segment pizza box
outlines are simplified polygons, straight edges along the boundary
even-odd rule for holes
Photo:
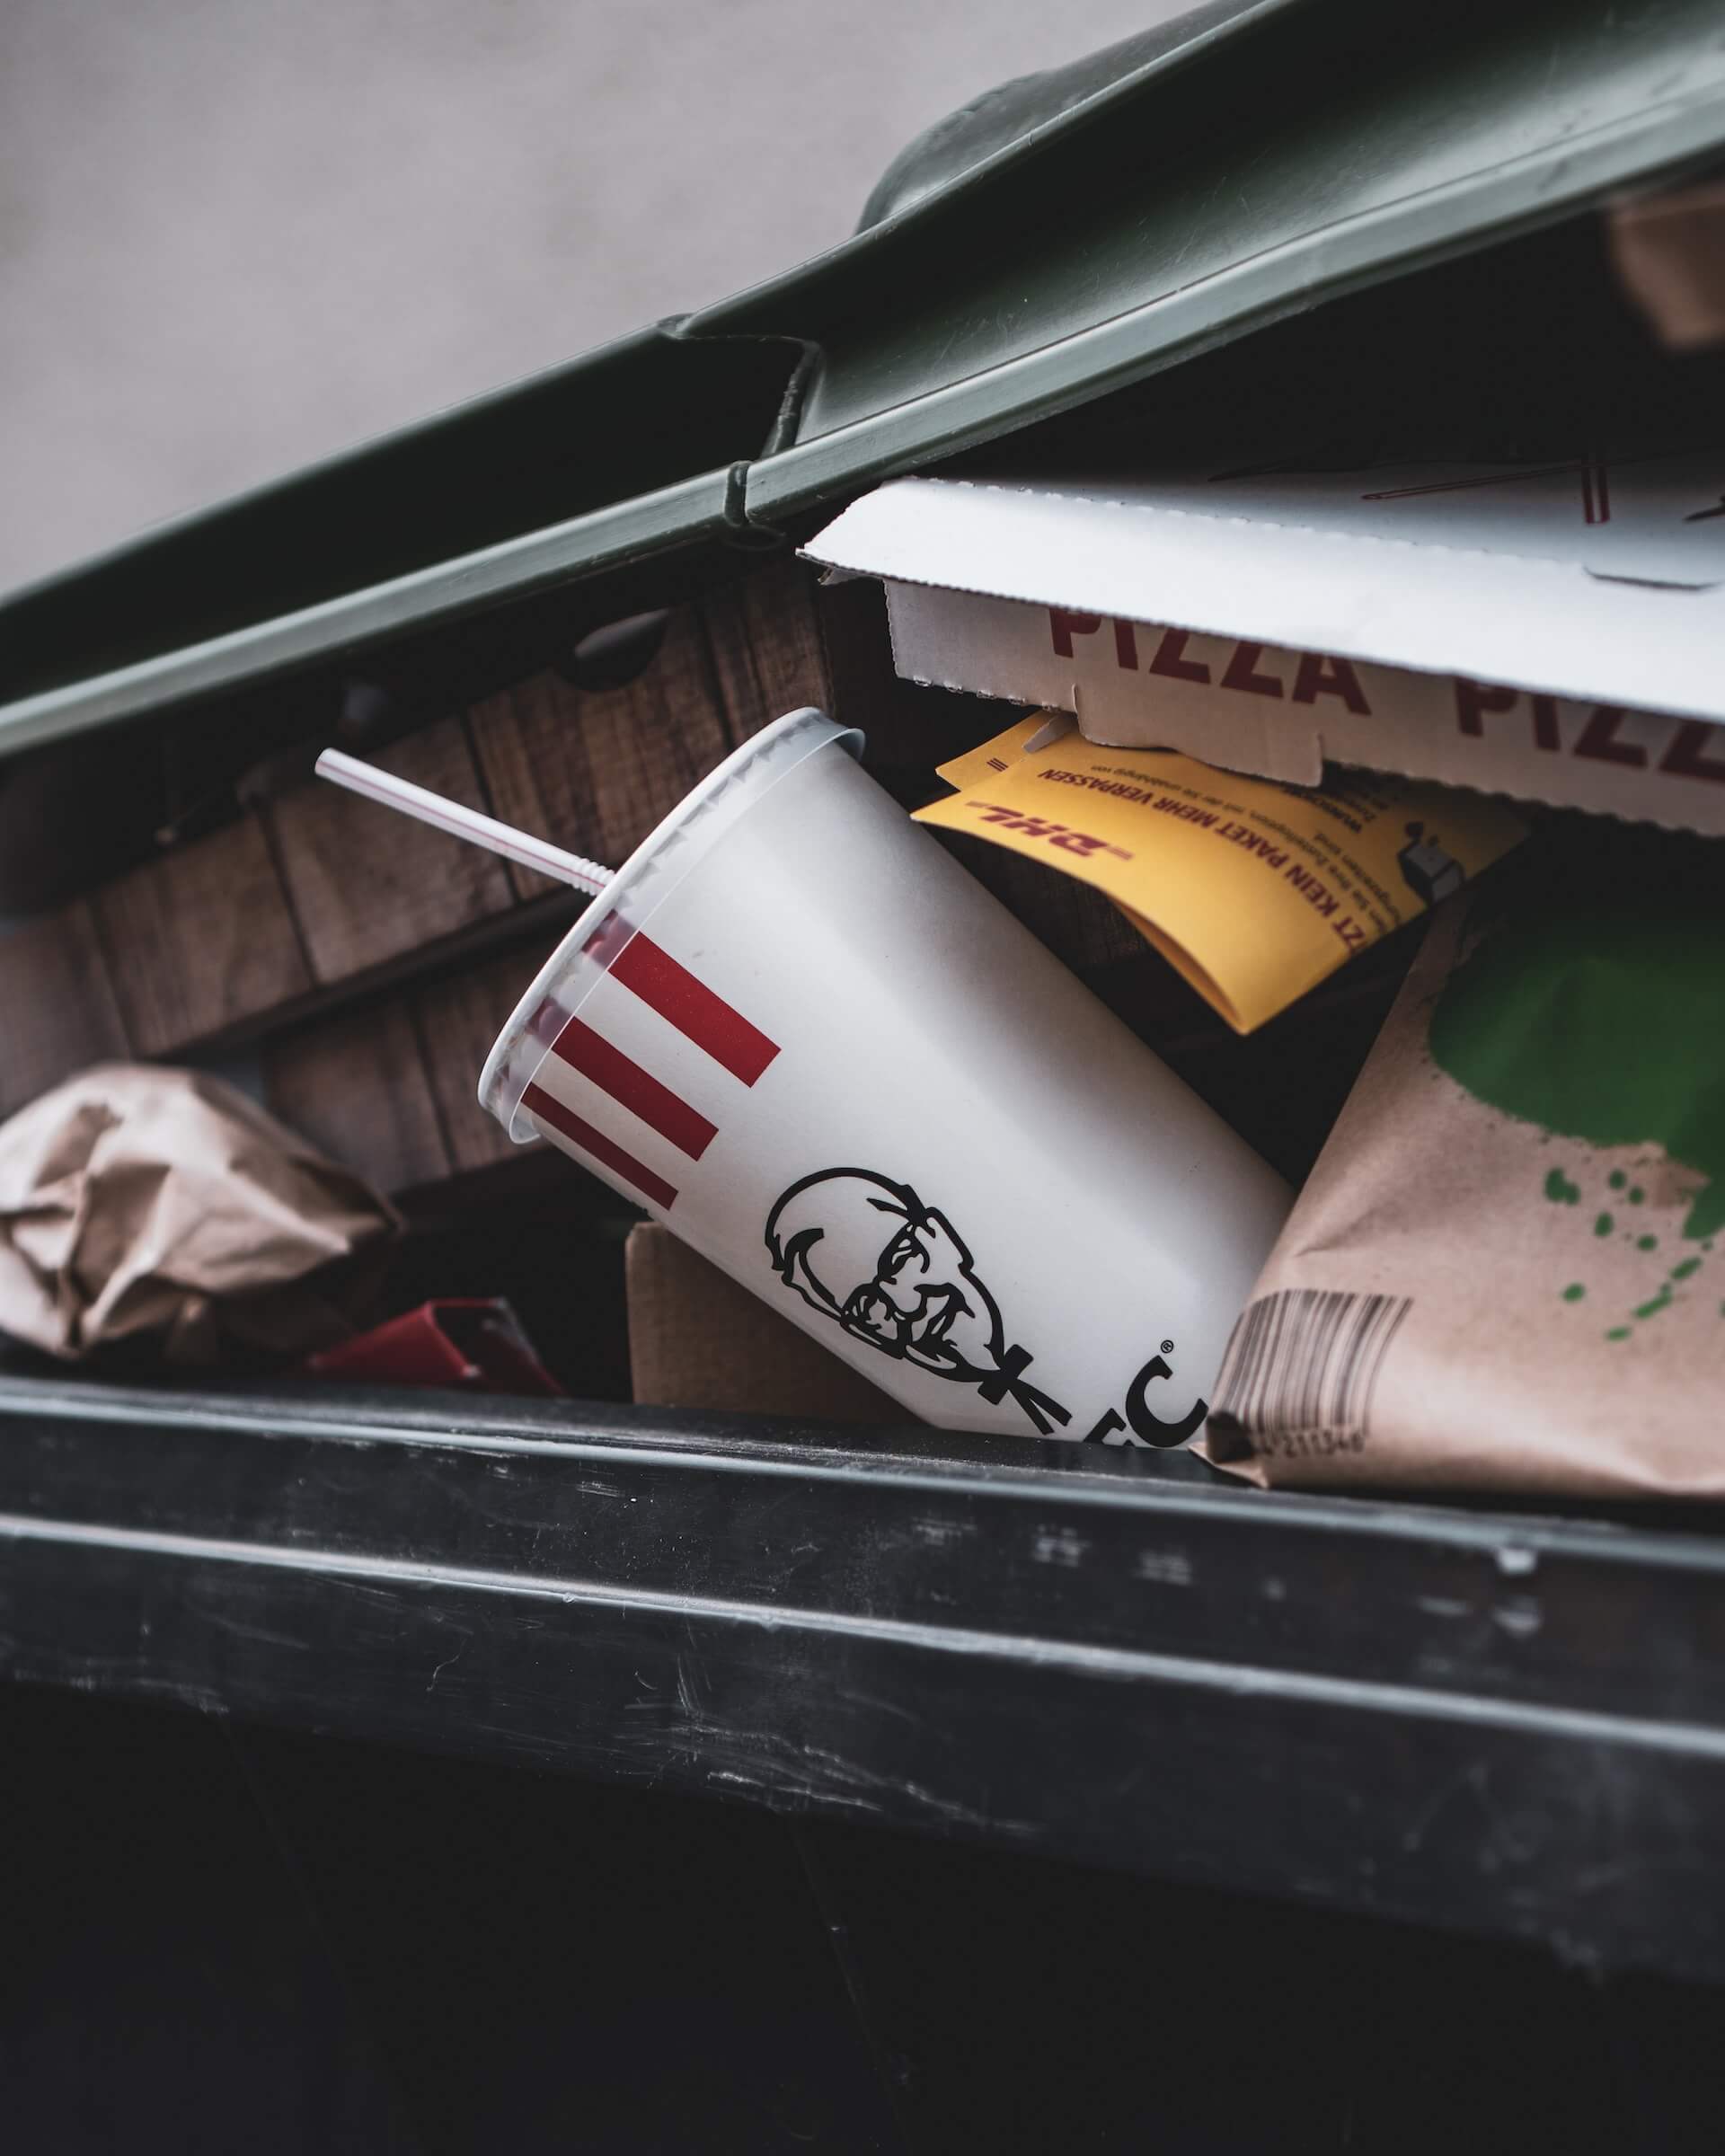
[[[1086,737],[1112,746],[1174,747],[1220,766],[1310,784],[1331,760],[1714,835],[1725,827],[1725,451],[1685,451],[1491,467],[1434,464],[1313,473],[1192,469],[1123,479],[1039,473],[990,479],[908,479],[881,487],[847,508],[806,550],[831,570],[885,582],[898,671],[914,680],[1075,712]]]

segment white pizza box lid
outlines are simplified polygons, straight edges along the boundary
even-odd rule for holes
[[[806,549],[817,562],[887,583],[898,672],[918,681],[1075,711],[1087,736],[1117,745],[1175,747],[1220,765],[1314,783],[1326,757],[1715,833],[1725,821],[1725,451],[1504,468],[1433,465],[1338,473],[898,480],[854,502]]]

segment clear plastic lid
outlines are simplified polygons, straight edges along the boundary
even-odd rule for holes
[[[834,742],[860,757],[864,737],[810,707],[787,713],[744,743],[695,786],[633,852],[604,892],[588,907],[543,967],[505,1025],[483,1067],[477,1093],[481,1103],[520,1144],[539,1134],[520,1110],[523,1097],[562,1029],[628,944],[686,876],[773,786],[818,750]]]

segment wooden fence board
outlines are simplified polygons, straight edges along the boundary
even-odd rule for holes
[[[450,1157],[407,998],[399,995],[284,1032],[265,1042],[261,1056],[268,1106],[287,1124],[328,1154],[387,1192],[442,1179],[451,1171]]]
[[[478,1105],[476,1091],[482,1065],[500,1029],[554,944],[549,937],[543,947],[512,948],[427,984],[413,992],[412,1007],[427,1077],[438,1109],[452,1168],[461,1171],[484,1166],[518,1152],[497,1121]]]
[[[317,781],[270,802],[268,809],[281,870],[314,980],[332,983],[508,908],[516,901],[504,865],[496,856],[329,783]],[[464,727],[453,716],[389,747],[367,760],[423,787],[476,808],[489,808]]]
[[[80,900],[57,913],[24,923],[0,938],[0,1115],[8,1115],[66,1076],[93,1063],[128,1056],[128,1046],[89,905]]]
[[[774,561],[703,599],[701,608],[732,741],[743,741],[783,713],[808,704],[831,711],[834,700],[816,594],[817,573],[809,564],[790,558]]]
[[[177,848],[96,890],[91,900],[109,960],[111,978],[131,1050],[143,1058],[168,1055],[306,991],[313,983],[264,830],[252,816],[206,837]]]
[[[644,671],[626,686],[605,692],[577,691],[553,672],[542,673],[473,707],[469,716],[481,769],[498,817],[611,867],[619,866],[643,837],[726,753],[730,745],[700,617],[688,607],[672,614],[662,649]],[[523,897],[554,888],[548,880],[512,865],[509,873]]]

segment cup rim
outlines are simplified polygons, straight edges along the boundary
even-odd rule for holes
[[[861,729],[845,725],[811,705],[785,713],[740,744],[693,787],[632,851],[605,888],[587,905],[535,974],[502,1027],[482,1070],[477,1091],[480,1105],[501,1124],[514,1144],[526,1144],[540,1134],[534,1127],[518,1128],[521,1100],[550,1047],[548,1041],[525,1071],[516,1062],[516,1049],[533,1034],[533,1021],[555,984],[579,966],[587,948],[632,895],[651,897],[630,919],[627,934],[614,941],[603,960],[588,959],[589,977],[564,1010],[571,1015],[623,950],[706,854],[775,785],[810,755],[832,743],[860,761],[865,740]]]

